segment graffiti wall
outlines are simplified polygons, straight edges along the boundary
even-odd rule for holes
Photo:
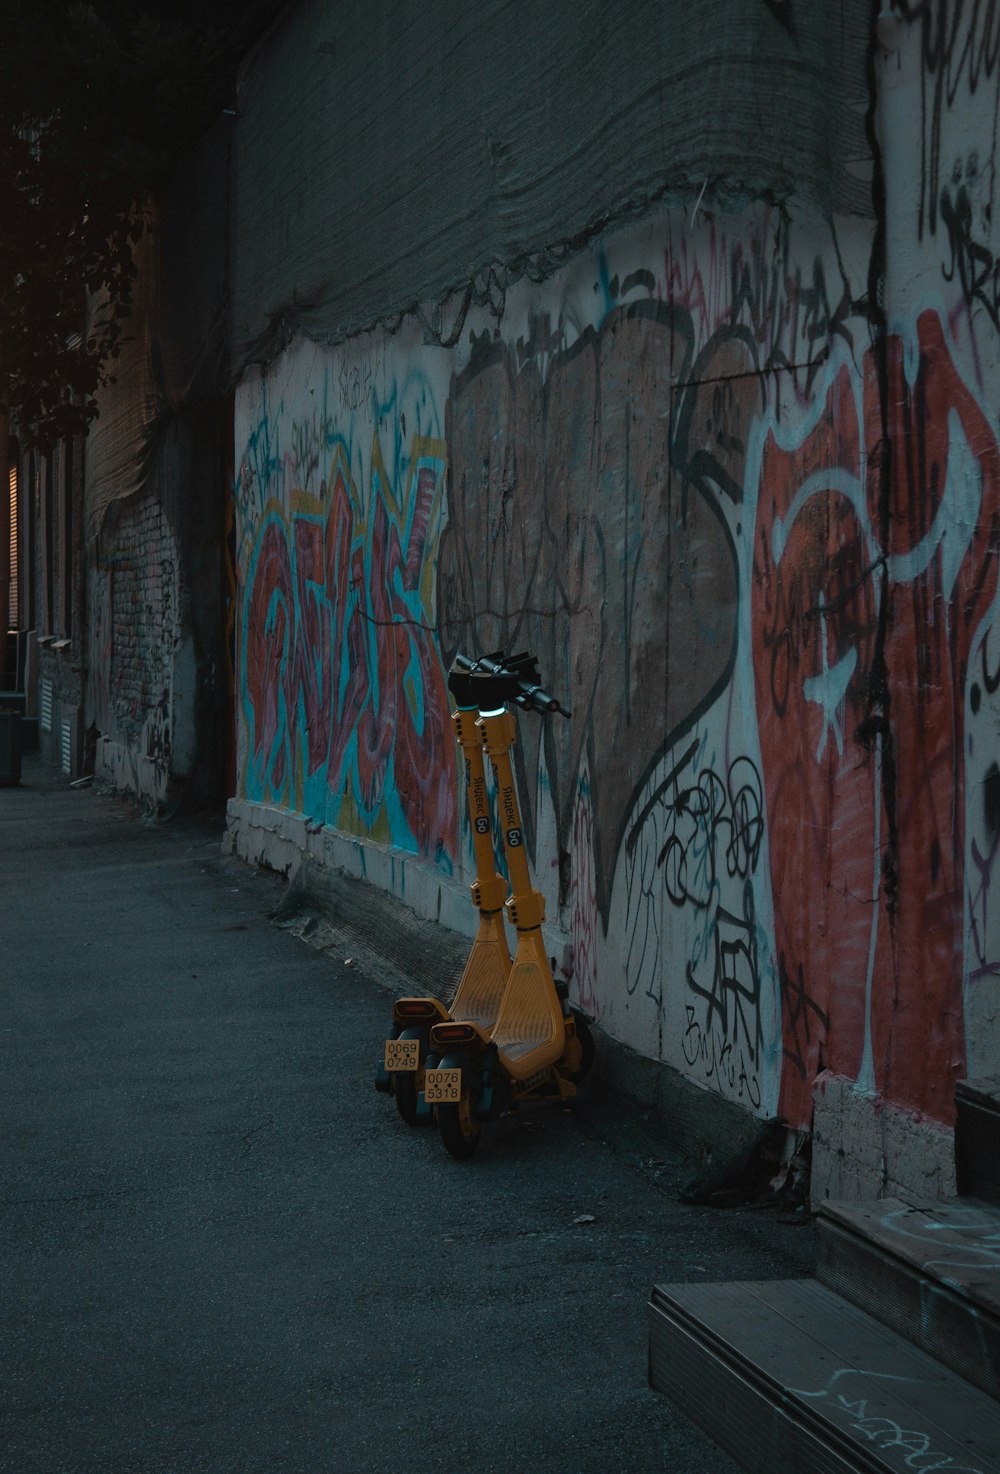
[[[1000,835],[1000,631],[995,630],[1000,542],[998,273],[991,240],[993,164],[968,145],[970,115],[991,123],[998,100],[995,60],[974,9],[957,16],[955,50],[944,55],[927,6],[897,6],[878,31],[879,129],[872,131],[874,220],[755,205],[722,215],[705,199],[614,232],[542,281],[520,280],[478,307],[466,296],[335,349],[297,340],[269,368],[245,378],[237,403],[239,797],[416,857],[452,886],[469,881],[470,843],[457,785],[445,671],[457,650],[531,649],[572,720],[522,718],[516,759],[527,847],[575,998],[617,1038],[754,1112],[809,1126],[819,1079],[837,1077],[861,1096],[947,1127],[957,1077],[1000,1072],[1000,928],[991,890]]]
[[[239,637],[240,779],[243,796],[293,809],[320,825],[331,825],[419,855],[449,871],[456,865],[458,837],[455,751],[434,611],[435,567],[443,517],[446,456],[438,395],[419,368],[397,379],[386,364],[383,344],[351,355],[322,355],[310,348],[288,354],[281,369],[244,386],[239,403],[242,451],[236,492],[238,565],[241,581]]]

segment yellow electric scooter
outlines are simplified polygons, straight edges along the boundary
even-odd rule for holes
[[[568,1004],[565,987],[555,984],[543,939],[544,896],[531,885],[511,756],[517,730],[510,703],[543,713],[566,712],[539,687],[535,660],[524,656],[483,658],[473,663],[467,675],[480,713],[476,724],[484,750],[492,763],[511,893],[504,905],[518,935],[517,947],[494,1023],[454,1015],[431,1024],[422,1096],[424,1104],[434,1107],[442,1141],[451,1155],[461,1160],[474,1154],[480,1135],[480,1122],[516,1108],[527,1099],[546,1097],[569,1102],[593,1064],[593,1039],[585,1015]]]
[[[457,705],[451,717],[464,760],[466,791],[477,877],[470,890],[479,914],[478,930],[449,1010],[435,997],[403,997],[394,1003],[391,1038],[386,1039],[383,1062],[376,1075],[376,1089],[393,1094],[400,1117],[410,1125],[432,1121],[432,1107],[422,1098],[426,1065],[437,1061],[428,1056],[430,1029],[436,1023],[455,1019],[472,1022],[488,1032],[495,1023],[511,966],[503,909],[508,893],[507,881],[497,872],[489,796],[481,737],[477,726],[478,710],[470,676],[476,663],[458,654],[449,672],[448,684]]]

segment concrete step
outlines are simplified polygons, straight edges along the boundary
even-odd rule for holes
[[[654,1286],[649,1303],[649,1378],[651,1386],[668,1396],[750,1474],[903,1474],[934,1470],[957,1474],[997,1474],[1000,1469],[1000,1405],[895,1333],[814,1280]]]
[[[991,1396],[1000,1396],[1000,1208],[972,1199],[955,1199],[918,1206],[887,1198],[873,1203],[824,1203],[818,1216],[817,1271],[820,1282],[880,1320]]]
[[[955,1092],[956,1118],[955,1136],[956,1166],[959,1192],[1000,1206],[1000,1079],[992,1078],[972,1081],[958,1081]]]

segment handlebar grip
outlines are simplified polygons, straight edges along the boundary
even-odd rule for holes
[[[523,683],[515,699],[521,705],[544,714],[558,713],[567,717],[571,714],[562,707],[558,699],[550,695],[539,686]]]

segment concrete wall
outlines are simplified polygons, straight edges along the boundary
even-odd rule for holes
[[[731,208],[753,199],[806,199],[820,213],[870,213],[871,199],[864,167],[868,0],[793,5],[782,0],[641,0],[610,6],[603,0],[409,0],[372,0],[363,6],[300,0],[245,67],[237,101],[233,257],[233,333],[236,362],[273,353],[299,332],[328,344],[454,290],[498,302],[512,276],[545,274],[605,228],[667,202],[692,206],[702,189]]]
[[[954,1080],[1000,1070],[1000,924],[990,895],[1000,824],[1000,631],[995,630],[1000,512],[998,309],[992,138],[998,95],[985,11],[963,12],[949,48],[937,40],[941,5],[899,7],[877,25],[869,55],[871,158],[846,161],[867,182],[874,218],[822,209],[808,188],[776,205],[715,194],[651,209],[642,223],[613,223],[563,266],[512,282],[489,301],[455,293],[333,346],[300,337],[242,377],[237,396],[238,792],[229,809],[234,845],[287,868],[302,848],[377,878],[425,914],[471,919],[458,889],[470,879],[471,845],[457,793],[443,672],[456,649],[532,648],[548,685],[574,709],[571,723],[522,718],[518,765],[530,855],[572,996],[616,1038],[752,1113],[814,1128],[816,1195],[950,1189]]]

